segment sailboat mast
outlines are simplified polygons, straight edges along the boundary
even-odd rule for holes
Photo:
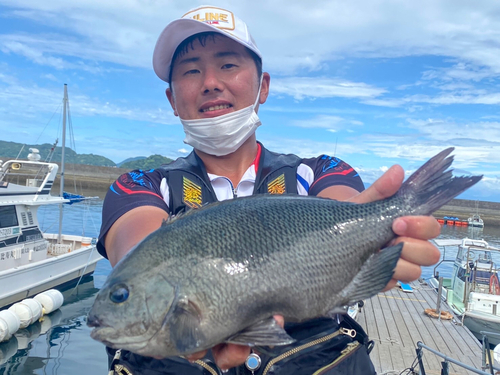
[[[67,84],[64,84],[63,112],[62,140],[61,164],[60,181],[60,197],[63,197],[64,187],[65,158],[65,147],[66,131],[67,109],[68,103]],[[63,207],[61,203],[60,205],[59,220],[58,243],[61,243],[62,229],[63,211]]]

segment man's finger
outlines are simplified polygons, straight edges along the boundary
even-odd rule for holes
[[[219,344],[212,348],[212,353],[215,361],[218,367],[222,370],[227,370],[233,367],[239,366],[243,364],[251,352],[250,347],[241,345],[233,344]]]
[[[433,216],[408,216],[396,219],[393,223],[392,228],[396,235],[401,236],[409,237],[417,239],[427,240],[438,237],[441,230],[441,226]]]
[[[400,260],[404,260],[411,263],[417,267],[424,266],[431,266],[435,264],[439,261],[441,255],[439,250],[431,242],[407,237],[398,237],[395,243],[403,242],[404,244]],[[404,275],[406,270],[402,269],[396,271],[400,274]],[[397,269],[400,265],[398,262]]]
[[[367,203],[387,198],[395,194],[402,184],[404,177],[404,171],[402,167],[398,165],[394,165],[370,186],[364,191],[347,201],[355,203]]]
[[[200,359],[204,358],[207,352],[206,350],[204,351],[202,351],[191,354],[185,357],[188,361],[193,362]],[[159,359],[161,359],[160,357]]]

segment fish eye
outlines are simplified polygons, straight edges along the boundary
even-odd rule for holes
[[[110,293],[109,297],[111,301],[118,304],[124,302],[128,299],[129,295],[129,291],[126,285],[121,284],[117,284]]]

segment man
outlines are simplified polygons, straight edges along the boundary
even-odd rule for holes
[[[132,248],[148,234],[159,228],[162,221],[171,215],[215,201],[261,193],[287,193],[319,196],[332,199],[363,203],[381,199],[393,195],[402,183],[404,173],[400,166],[393,166],[365,192],[359,176],[348,164],[339,159],[323,155],[317,158],[301,159],[294,155],[273,154],[256,141],[255,129],[261,124],[257,114],[260,105],[265,103],[270,90],[270,75],[262,71],[262,57],[244,22],[229,11],[213,7],[203,7],[190,11],[180,19],[169,24],[160,35],[154,51],[153,64],[156,74],[169,84],[166,94],[175,115],[179,117],[186,133],[185,141],[195,149],[187,158],[181,158],[166,166],[146,172],[136,171],[121,176],[112,186],[104,202],[102,227],[98,245],[99,251],[108,258],[113,266]],[[231,344],[220,344],[207,353],[196,353],[188,358],[194,365],[183,359],[157,360],[119,352],[112,364],[125,366],[133,373],[147,374],[196,373],[217,369],[227,370],[241,365],[250,358],[250,348]],[[409,281],[418,278],[421,266],[434,264],[439,258],[439,251],[426,240],[439,235],[439,224],[432,217],[403,217],[393,223],[393,231],[400,236],[394,241],[406,243],[393,278],[386,289],[393,287],[398,280]],[[285,326],[304,342],[314,333],[315,337],[327,329],[338,329],[340,324],[356,325],[347,318],[338,318],[303,325]],[[353,357],[351,371],[374,372],[365,350],[364,357]],[[322,367],[319,362],[303,364],[308,358],[300,359],[300,367],[316,370]],[[322,349],[326,357],[321,364],[333,363],[336,357]],[[356,326],[360,343],[366,338],[360,327]],[[333,368],[324,374],[342,373]],[[276,320],[283,326],[283,317],[275,316]],[[242,366],[234,373],[244,373]]]

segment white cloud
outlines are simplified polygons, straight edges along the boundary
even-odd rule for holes
[[[178,124],[178,120],[173,114],[171,110],[164,110],[161,108],[149,107],[135,107],[127,103],[123,104],[106,102],[102,102],[97,99],[82,94],[72,93],[69,99],[72,115],[77,116],[100,116],[112,118],[119,118],[128,120],[143,121],[161,124]],[[53,113],[57,108],[57,103],[62,103],[62,89],[56,90],[35,86],[27,87],[19,85],[11,85],[0,90],[0,103],[8,103],[9,107],[8,113],[19,118],[30,118],[39,117],[40,114]]]
[[[329,98],[334,97],[357,98],[367,98],[376,97],[386,92],[384,89],[373,87],[364,83],[356,82],[342,81],[337,79],[314,77],[316,78],[306,77],[291,77],[289,78],[276,78],[272,80],[272,88],[271,93],[274,95],[288,95],[293,97],[298,100],[306,98]]]
[[[302,120],[295,120],[290,123],[290,125],[298,127],[307,128],[322,128],[332,132],[336,132],[342,130],[348,130],[354,126],[360,126],[364,124],[359,121],[347,119],[339,116],[329,115],[319,115],[313,118]]]
[[[482,66],[496,74],[500,73],[500,62],[495,41],[500,38],[500,24],[496,18],[500,4],[484,0],[473,2],[446,0],[441,1],[405,2],[394,0],[323,1],[313,4],[297,0],[277,0],[270,2],[259,1],[257,5],[250,2],[231,3],[225,0],[219,6],[228,6],[238,15],[244,17],[264,55],[267,69],[289,74],[302,67],[313,70],[321,69],[326,61],[351,57],[388,57],[429,55],[450,56],[461,60],[472,66]],[[4,12],[4,16],[22,18],[56,27],[62,31],[48,40],[67,42],[72,37],[74,43],[57,43],[52,47],[45,43],[37,44],[34,37],[23,53],[38,47],[45,64],[50,57],[44,54],[50,52],[62,56],[77,56],[82,59],[98,58],[102,60],[132,66],[150,67],[151,52],[157,37],[166,24],[200,3],[193,0],[182,2],[161,1],[155,2],[82,0],[72,1],[54,0],[47,2],[32,0],[19,0],[14,3],[9,0],[1,0],[0,3],[12,10]],[[14,35],[12,39],[18,39],[20,35]]]
[[[464,104],[468,105],[475,104],[496,105],[500,104],[500,92],[489,93],[482,91],[478,92],[473,92],[454,92],[441,94],[434,97],[426,95],[415,95],[409,96],[403,99],[404,101],[409,102],[426,103],[442,105],[460,104]]]
[[[410,128],[417,130],[430,139],[442,142],[452,140],[467,139],[470,145],[476,145],[481,144],[486,147],[487,144],[494,143],[498,144],[500,153],[500,122],[488,121],[464,122],[466,121],[457,122],[452,120],[442,119],[434,119],[430,118],[424,120],[408,119],[407,122]]]

